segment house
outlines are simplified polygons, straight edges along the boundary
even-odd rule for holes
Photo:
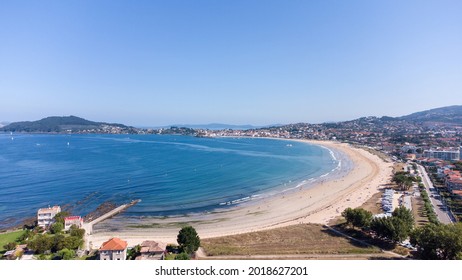
[[[439,178],[443,178],[450,174],[450,173],[455,172],[452,170],[456,168],[455,167],[454,165],[445,165],[445,166],[437,168],[437,177]]]
[[[49,226],[54,222],[54,218],[56,214],[57,214],[62,211],[61,210],[60,206],[52,206],[54,207],[43,208],[39,209],[37,213],[37,225],[41,227],[45,228]]]
[[[24,244],[22,245],[16,245],[15,249],[8,251],[3,254],[3,258],[9,260],[16,260],[20,258],[24,253],[27,247],[28,246]]]
[[[72,225],[74,225],[78,228],[82,228],[83,226],[83,220],[81,216],[70,216],[64,218],[64,230],[69,230]]]
[[[460,176],[450,176],[450,177],[446,179],[446,187],[450,190],[462,190],[462,177]]]
[[[136,260],[163,260],[165,255],[166,247],[166,245],[164,244],[159,243],[155,241],[151,241],[147,240],[142,243],[141,246],[140,252],[140,256],[136,257]]]
[[[452,193],[456,198],[461,199],[462,199],[462,190],[452,190]]]
[[[100,258],[100,260],[125,260],[127,255],[127,242],[118,238],[115,237],[103,243],[99,250]]]
[[[446,170],[443,172],[445,176],[445,183],[446,187],[450,190],[462,190],[462,175],[459,171],[455,170]]]

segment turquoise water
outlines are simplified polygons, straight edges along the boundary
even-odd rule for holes
[[[336,167],[338,163],[325,148],[308,144],[270,139],[240,138],[200,138],[181,136],[145,135],[18,135],[0,134],[0,229],[20,223],[24,218],[34,216],[38,208],[54,205],[65,205],[71,208],[74,214],[85,215],[107,200],[118,204],[128,202],[134,199],[142,199],[140,203],[123,213],[128,216],[153,216],[180,215],[230,207],[239,203],[254,200],[296,187],[301,182],[326,174]]]

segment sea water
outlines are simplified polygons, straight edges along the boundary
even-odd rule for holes
[[[181,215],[225,208],[290,190],[305,182],[321,178],[337,167],[339,163],[331,151],[319,146],[296,142],[257,138],[201,138],[173,135],[20,135],[0,134],[0,229],[19,224],[25,218],[34,216],[39,208],[56,205],[67,206],[75,215],[85,215],[107,200],[119,205],[140,198],[140,203],[128,209],[122,215],[133,216],[160,216]]]

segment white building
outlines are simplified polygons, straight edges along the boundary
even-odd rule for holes
[[[61,210],[60,206],[52,206],[54,207],[43,208],[39,209],[37,213],[37,222],[38,226],[43,227],[47,227],[53,223],[55,215],[62,211]]]
[[[407,145],[402,146],[401,149],[402,152],[406,153],[410,151],[415,154],[417,149],[418,149],[418,147],[414,145],[409,145],[408,143],[404,143]]]
[[[83,226],[83,220],[81,216],[70,216],[64,218],[64,230],[69,230],[72,225],[74,225],[78,228],[82,228]]]
[[[429,158],[434,158],[443,160],[454,161],[460,160],[461,154],[461,152],[459,148],[458,149],[438,150],[432,150],[434,149],[426,150],[424,152],[424,157]]]

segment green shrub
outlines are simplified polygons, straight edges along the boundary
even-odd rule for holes
[[[190,260],[190,258],[188,254],[184,252],[183,253],[177,254],[174,259],[177,260]]]
[[[10,242],[6,244],[2,247],[6,250],[9,251],[15,249],[17,244],[15,243],[17,242]]]
[[[64,228],[64,224],[57,222],[53,223],[50,227],[50,232],[54,234],[57,234],[61,232]]]
[[[65,260],[69,260],[74,259],[76,255],[74,250],[70,250],[66,248],[61,250],[56,254],[62,259]]]

